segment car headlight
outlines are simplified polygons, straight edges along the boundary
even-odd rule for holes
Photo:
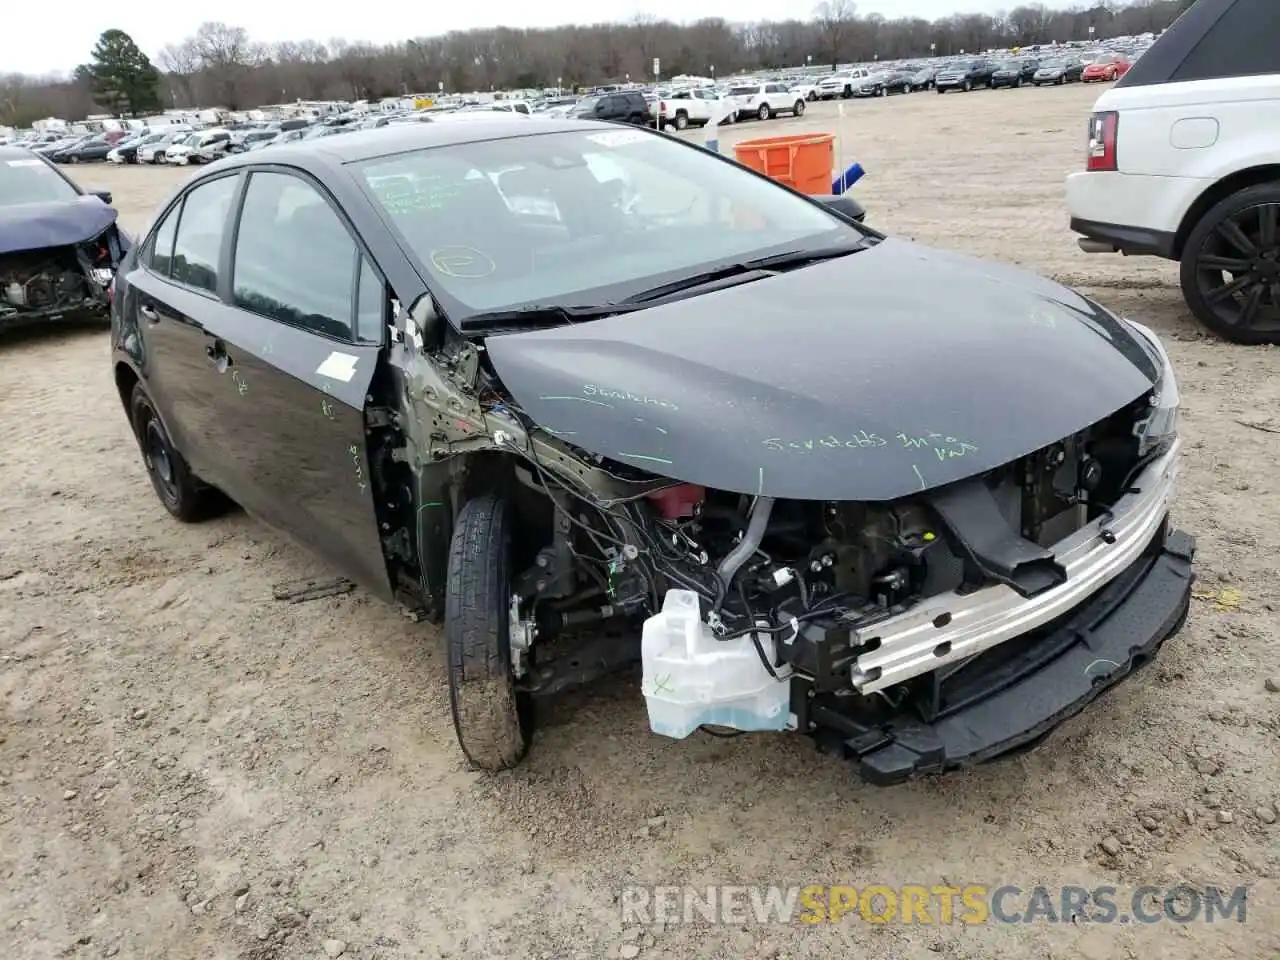
[[[1130,320],[1124,322],[1137,333],[1157,366],[1158,374],[1154,389],[1150,396],[1150,413],[1135,424],[1135,435],[1139,441],[1139,457],[1143,459],[1161,454],[1171,447],[1177,436],[1180,396],[1173,366],[1163,345],[1158,336],[1145,326]]]

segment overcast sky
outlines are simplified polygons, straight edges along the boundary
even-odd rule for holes
[[[201,21],[215,19],[247,29],[252,39],[266,42],[309,39],[325,41],[332,37],[379,43],[444,33],[451,30],[494,26],[529,27],[628,19],[640,12],[675,21],[689,21],[704,17],[722,17],[737,22],[775,18],[785,9],[800,17],[811,8],[807,1],[791,6],[766,0],[654,0],[642,7],[625,0],[617,5],[586,0],[561,0],[545,3],[492,0],[488,3],[406,3],[401,0],[365,0],[307,5],[267,0],[223,0],[211,5],[173,0],[62,0],[52,3],[29,0],[8,0],[3,17],[6,41],[0,57],[0,71],[36,74],[70,70],[85,61],[98,35],[107,28],[122,28],[153,58],[162,46],[192,34]],[[931,19],[956,13],[991,12],[1016,6],[1019,0],[857,0],[858,14],[879,13],[887,17],[920,16]],[[1068,6],[1067,0],[1043,0],[1050,7]]]

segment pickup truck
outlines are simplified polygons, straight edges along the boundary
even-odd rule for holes
[[[850,98],[854,95],[855,90],[865,78],[869,76],[869,71],[863,67],[840,72],[824,78],[818,83],[818,97],[823,100],[833,99],[837,97]]]
[[[659,100],[655,109],[661,128],[673,126],[678,130],[683,130],[691,126],[705,126],[718,114],[725,112],[728,108],[714,90],[698,89],[678,90]],[[730,112],[726,122],[732,122],[736,117],[736,113]]]

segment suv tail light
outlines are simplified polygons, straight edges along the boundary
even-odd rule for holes
[[[1118,169],[1117,156],[1118,113],[1113,111],[1093,113],[1089,121],[1089,135],[1086,170],[1093,172],[1113,172]]]

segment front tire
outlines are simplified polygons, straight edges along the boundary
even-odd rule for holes
[[[148,475],[157,496],[168,512],[178,520],[188,523],[200,522],[222,512],[227,502],[218,491],[202,483],[173,445],[168,433],[143,385],[139,383],[134,386],[130,400],[130,417]]]
[[[1189,308],[1202,325],[1225,341],[1247,345],[1280,344],[1280,183],[1270,183],[1242,189],[1213,206],[1195,225],[1184,243],[1180,265],[1180,283]]]
[[[793,113],[796,118],[803,116],[807,105],[803,99],[799,99],[794,103]]]
[[[961,88],[963,92],[970,92],[972,88],[972,84],[969,80],[965,80],[963,83]]]
[[[457,519],[450,546],[444,627],[451,715],[459,744],[471,767],[491,772],[514,768],[527,753],[533,729],[532,707],[528,695],[517,692],[512,671],[510,636],[511,571],[514,517],[507,501],[489,493],[466,502]]]

